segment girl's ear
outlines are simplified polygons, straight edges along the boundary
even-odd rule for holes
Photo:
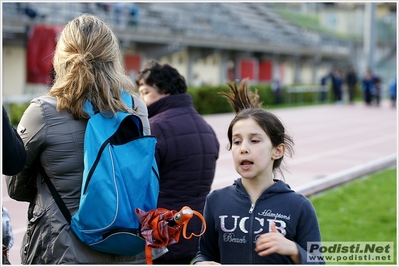
[[[286,148],[285,144],[282,143],[277,146],[273,148],[273,155],[272,159],[275,160],[279,159],[284,156]]]

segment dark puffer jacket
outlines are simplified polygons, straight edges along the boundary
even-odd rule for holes
[[[219,143],[214,131],[194,108],[190,94],[178,94],[164,97],[148,106],[151,133],[158,138],[156,155],[160,176],[160,191],[158,207],[179,210],[184,206],[188,206],[202,214],[206,197],[210,191],[215,172],[216,162],[219,152]],[[168,246],[169,252],[153,262],[164,264],[188,261],[194,258],[198,249],[198,237],[187,240],[181,237],[179,243]],[[202,223],[194,216],[188,226],[188,232],[200,233]]]

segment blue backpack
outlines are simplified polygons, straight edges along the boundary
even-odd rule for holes
[[[144,135],[142,122],[138,116],[123,112],[117,112],[115,116],[105,117],[100,113],[94,113],[90,102],[86,101],[84,109],[90,116],[87,125],[84,138],[84,167],[81,196],[78,210],[72,217],[59,195],[47,177],[46,181],[58,205],[71,226],[72,231],[76,234],[83,243],[96,250],[120,255],[135,256],[145,250],[145,241],[140,233],[140,223],[135,212],[136,208],[148,211],[156,208],[159,191],[159,176],[155,156],[156,137],[151,135]],[[133,98],[127,93],[121,90],[122,98],[128,107],[133,107],[134,103]]]

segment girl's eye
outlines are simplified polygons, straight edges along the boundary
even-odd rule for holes
[[[254,139],[250,141],[254,143],[259,143],[260,141],[261,140]]]
[[[234,141],[233,142],[234,145],[239,145],[240,143],[240,141],[238,140],[236,140]]]

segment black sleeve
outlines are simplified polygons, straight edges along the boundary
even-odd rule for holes
[[[2,173],[5,175],[14,175],[19,173],[23,168],[26,162],[26,153],[23,142],[21,138],[17,132],[13,127],[10,122],[4,106],[3,107],[3,164],[3,168]]]

